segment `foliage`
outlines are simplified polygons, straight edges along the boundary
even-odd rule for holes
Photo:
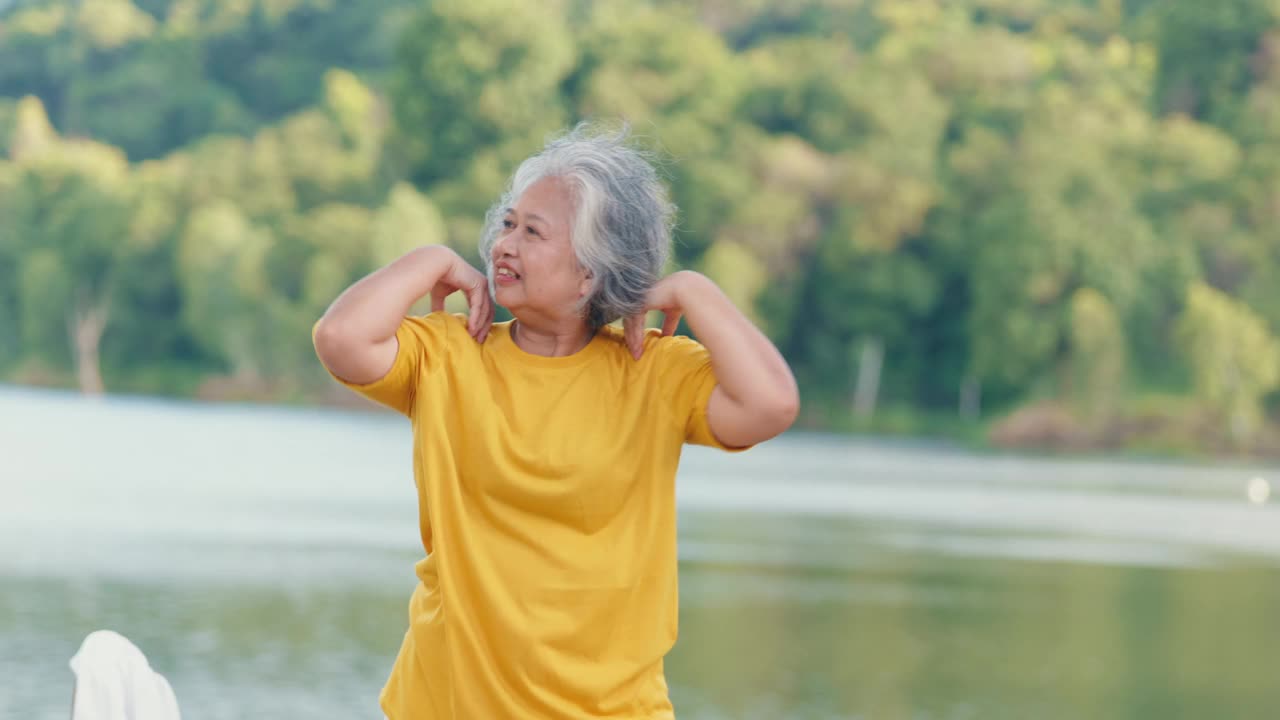
[[[1260,318],[1245,306],[1220,292],[1202,284],[1191,286],[1186,310],[1178,325],[1178,332],[1189,358],[1194,375],[1197,397],[1227,423],[1233,438],[1241,442],[1250,440],[1259,429],[1262,420],[1261,399],[1280,385],[1280,345]]]
[[[874,338],[886,351],[880,396],[885,407],[971,424],[1032,402],[1054,402],[1090,419],[1124,415],[1130,391],[1178,391],[1235,424],[1242,443],[1265,423],[1263,397],[1275,384],[1271,344],[1280,319],[1280,7],[1270,0],[1128,2],[1021,0],[855,0],[646,2],[561,0],[537,5],[481,0],[243,0],[30,0],[0,9],[0,366],[0,376],[69,379],[100,363],[106,386],[186,391],[199,376],[275,399],[316,397],[328,386],[307,345],[310,323],[345,285],[417,244],[444,243],[473,254],[480,218],[513,168],[551,133],[584,118],[624,121],[655,156],[681,210],[674,265],[706,271],[780,344],[801,379],[805,396],[824,399],[809,422],[841,424],[826,408],[849,408],[859,344]]]
[[[1124,393],[1127,354],[1123,328],[1115,311],[1104,295],[1092,288],[1082,288],[1072,295],[1070,309],[1070,371],[1068,390],[1080,409],[1081,415],[1092,420],[1105,422],[1114,418]]]

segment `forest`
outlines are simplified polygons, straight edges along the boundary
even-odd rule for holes
[[[552,0],[518,3],[507,0],[0,0],[0,382],[83,390],[297,404],[350,402],[314,358],[309,328],[344,287],[413,247],[444,243],[474,261],[481,217],[517,164],[552,134],[584,119],[629,124],[636,142],[654,151],[680,211],[672,269],[691,268],[712,277],[785,353],[802,387],[804,429],[954,437],[1003,447],[1280,455],[1280,4],[1272,0]]]

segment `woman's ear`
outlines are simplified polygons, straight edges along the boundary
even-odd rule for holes
[[[579,291],[579,298],[587,296],[591,291],[593,287],[593,273],[588,269],[584,269],[580,282]]]

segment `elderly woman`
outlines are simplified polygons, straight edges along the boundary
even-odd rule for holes
[[[677,636],[677,568],[674,478],[684,442],[737,451],[773,437],[792,425],[798,406],[797,386],[781,354],[706,276],[686,271],[660,277],[667,259],[674,211],[651,165],[618,134],[600,134],[581,128],[552,142],[518,168],[503,199],[489,212],[481,246],[485,275],[443,246],[420,247],[356,283],[337,299],[313,329],[317,356],[341,383],[410,417],[424,559],[415,565],[419,582],[409,603],[409,628],[379,702],[390,720],[554,718],[672,718],[662,662]],[[467,296],[469,316],[443,313],[445,297],[459,290]],[[661,331],[644,329],[644,313],[654,309],[666,314]],[[432,313],[406,318],[412,304],[430,294]],[[493,324],[494,302],[508,308],[515,320]],[[700,342],[673,334],[682,315]]]

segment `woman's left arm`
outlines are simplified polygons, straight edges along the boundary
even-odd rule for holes
[[[663,335],[672,335],[682,315],[698,339],[708,350],[717,384],[711,395],[707,411],[707,420],[714,435],[723,444],[733,447],[749,446],[772,438],[789,428],[799,412],[799,397],[796,382],[784,358],[770,341],[708,277],[692,271],[680,271],[660,280],[646,297],[646,310],[664,311]],[[643,315],[625,322],[626,335],[632,354],[638,359],[643,349]]]

